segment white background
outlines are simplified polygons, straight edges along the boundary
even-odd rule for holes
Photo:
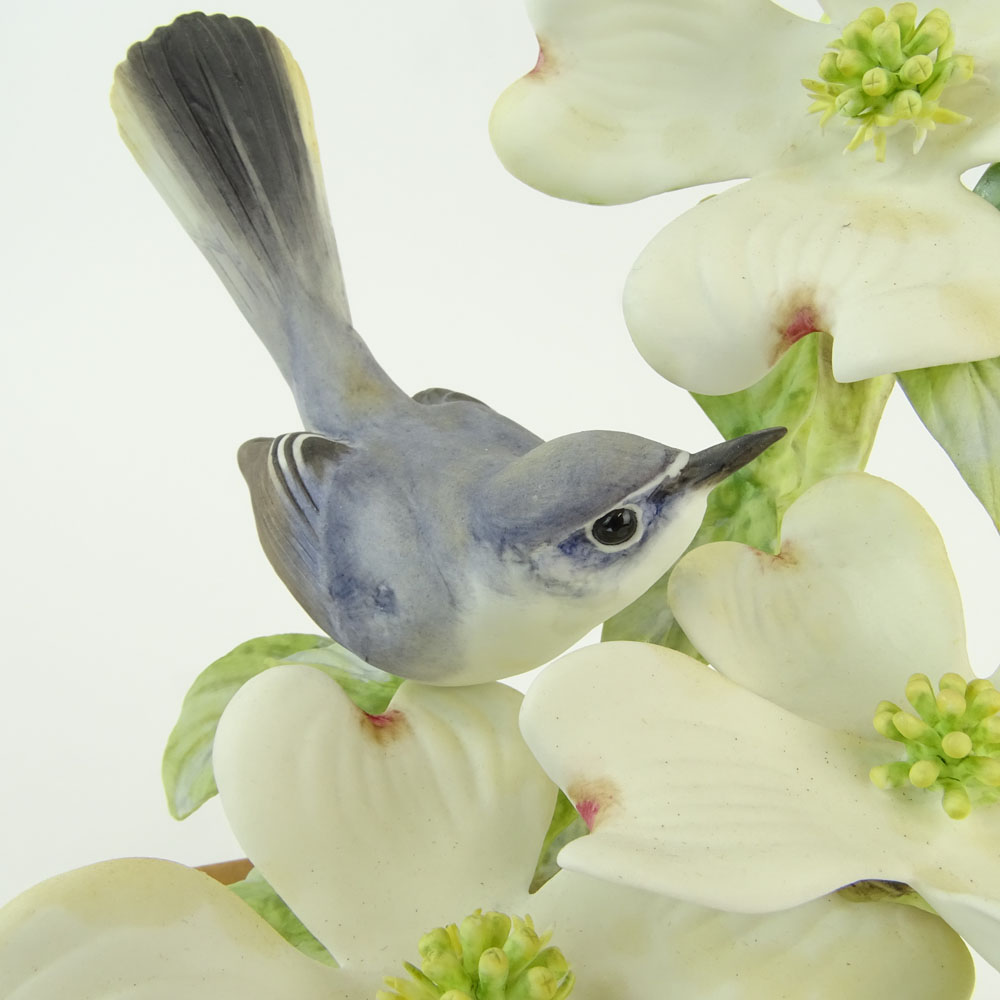
[[[317,631],[272,573],[258,545],[234,450],[245,438],[297,429],[299,423],[284,383],[227,295],[121,144],[106,100],[112,72],[128,46],[183,10],[160,0],[104,0],[86,5],[57,0],[7,11],[0,63],[5,101],[3,189],[2,532],[3,682],[0,701],[0,902],[55,872],[108,857],[151,854],[196,864],[239,855],[216,800],[182,824],[168,817],[159,782],[160,754],[188,685],[205,665],[247,637],[285,631]],[[635,255],[669,218],[707,192],[683,192],[620,208],[593,208],[550,200],[509,177],[491,154],[486,119],[499,90],[533,65],[537,47],[519,0],[280,0],[243,0],[236,12],[268,25],[291,46],[309,83],[355,323],[391,375],[409,392],[440,384],[478,396],[545,437],[596,427],[631,431],[693,450],[718,439],[691,399],[647,368],[631,345],[619,313],[620,286]],[[991,524],[902,400],[893,397],[869,469],[901,484],[925,504],[945,536],[966,603],[973,665],[988,674],[998,662],[996,595],[1000,545]],[[1000,995],[991,971],[976,997]]]

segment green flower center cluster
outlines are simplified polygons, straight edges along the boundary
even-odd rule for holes
[[[885,737],[903,743],[908,759],[872,768],[870,775],[872,781],[881,788],[896,788],[907,784],[924,789],[937,788],[943,790],[942,807],[952,819],[965,819],[973,806],[1000,801],[1000,697],[1000,693],[989,680],[977,679],[967,683],[960,675],[949,673],[942,676],[937,695],[928,677],[922,674],[914,674],[907,683],[905,693],[916,714],[901,710],[898,705],[884,700],[878,705],[873,722],[876,730]]]
[[[408,962],[403,964],[413,981],[389,976],[384,980],[390,991],[377,991],[377,1000],[564,1000],[573,990],[575,979],[560,949],[546,946],[552,932],[538,935],[530,917],[521,918],[496,912],[477,911],[457,925],[436,928],[422,937],[417,948],[422,959],[420,970]]]
[[[886,14],[881,7],[869,7],[845,27],[841,37],[832,42],[819,63],[819,79],[801,81],[814,99],[808,111],[821,113],[820,125],[824,125],[835,113],[860,123],[845,152],[872,140],[878,162],[885,160],[887,129],[905,122],[915,130],[914,153],[919,152],[928,132],[938,125],[968,121],[968,117],[941,106],[940,97],[947,86],[967,81],[974,71],[973,57],[954,53],[955,38],[948,13],[936,7],[918,23],[915,3],[898,3]]]

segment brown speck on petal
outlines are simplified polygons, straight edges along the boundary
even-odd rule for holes
[[[794,548],[791,544],[786,542],[777,554],[773,554],[754,549],[753,554],[757,557],[759,565],[762,571],[783,567],[791,567],[797,565],[797,556]]]

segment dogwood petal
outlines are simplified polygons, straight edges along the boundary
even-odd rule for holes
[[[896,759],[894,743],[869,741],[808,722],[737,685],[715,671],[675,651],[643,643],[613,642],[580,649],[545,669],[529,691],[521,715],[522,731],[545,770],[563,787],[593,832],[565,846],[557,859],[563,867],[708,906],[740,912],[768,912],[798,905],[846,884],[865,879],[886,879],[989,900],[1000,900],[1000,860],[995,849],[1000,826],[998,806],[982,806],[961,822],[950,819],[941,807],[940,792],[911,789],[880,790],[868,778],[870,767]]]
[[[892,878],[891,836],[872,835],[872,829],[891,828],[886,795],[869,782],[867,772],[876,759],[865,741],[801,720],[676,651],[640,643],[614,642],[580,649],[547,668],[529,690],[521,716],[522,732],[544,768],[564,790],[590,825],[592,833],[565,846],[557,859],[563,867],[717,908],[745,912],[765,912],[798,905],[861,878]]]
[[[760,380],[794,341],[815,328],[833,334],[833,375],[845,382],[903,370],[987,358],[1000,354],[1000,285],[995,281],[994,262],[1000,255],[1000,213],[951,178],[936,179],[923,170],[890,170],[878,181],[865,166],[846,165],[824,159],[806,169],[786,170],[761,176],[704,201],[667,226],[641,253],[627,281],[624,296],[626,321],[638,350],[661,375],[688,390],[718,395],[743,389]]]
[[[76,1000],[177,1000],[271,1000],[278,996],[309,1000],[366,1000],[373,995],[373,984],[310,960],[290,946],[243,902],[209,876],[184,866],[152,859],[126,859],[101,863],[56,876],[28,890],[0,911],[0,996],[22,1000],[49,1000],[64,997]]]
[[[405,681],[382,716],[370,717],[355,707],[331,679],[310,667],[288,666],[270,669],[244,686],[222,716],[214,750],[216,774],[224,809],[244,850],[284,901],[344,966],[369,966],[384,974],[395,973],[401,960],[414,958],[417,940],[429,929],[461,918],[477,907],[506,909],[508,900],[524,896],[554,804],[555,790],[532,757],[516,729],[521,695],[499,683],[461,688],[438,688]]]
[[[971,957],[959,937],[939,918],[907,906],[858,904],[831,895],[792,909],[765,915],[739,914],[706,908],[563,870],[534,896],[528,906],[538,926],[554,928],[554,940],[570,961],[578,979],[573,1000],[643,1000],[664,995],[712,1000],[748,1000],[793,996],[798,1000],[881,1000],[888,996],[904,996],[911,1000],[961,1000],[971,994],[975,977]]]
[[[527,6],[541,47],[537,66],[500,96],[491,116],[490,133],[499,158],[516,177],[549,194],[583,202],[618,203],[693,184],[744,176],[770,166],[783,157],[800,160],[821,133],[806,113],[809,101],[799,79],[812,75],[827,43],[836,36],[831,27],[801,19],[765,0],[704,0],[698,3],[669,0],[533,0]]]
[[[700,652],[727,677],[796,714],[831,727],[870,738],[875,708],[881,700],[901,701],[907,679],[919,671],[937,680],[947,671],[971,678],[961,600],[940,533],[922,507],[904,491],[889,482],[860,472],[825,479],[808,490],[784,514],[780,555],[772,556],[733,541],[714,543],[694,549],[673,569],[667,599],[679,623]]]
[[[1000,969],[1000,900],[987,898],[973,893],[950,892],[933,885],[922,884],[918,879],[919,890],[924,897],[951,926],[985,959],[996,968]]]

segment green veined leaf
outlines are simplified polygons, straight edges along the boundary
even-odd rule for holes
[[[561,869],[556,860],[559,851],[565,844],[588,833],[586,825],[571,802],[563,792],[559,791],[548,831],[545,836],[529,891],[534,893]]]
[[[949,456],[967,484],[989,514],[996,527],[1000,530],[1000,357],[983,361],[942,366],[898,373],[897,379],[918,416]]]
[[[243,684],[266,669],[287,662],[305,663],[324,671],[340,683],[348,695],[365,711],[375,714],[384,710],[401,680],[367,664],[325,636],[285,634],[256,638],[243,643],[210,665],[199,675],[185,697],[179,719],[169,737],[163,758],[162,775],[171,814],[179,820],[188,816],[217,793],[212,766],[212,747],[219,718],[231,699]]]

